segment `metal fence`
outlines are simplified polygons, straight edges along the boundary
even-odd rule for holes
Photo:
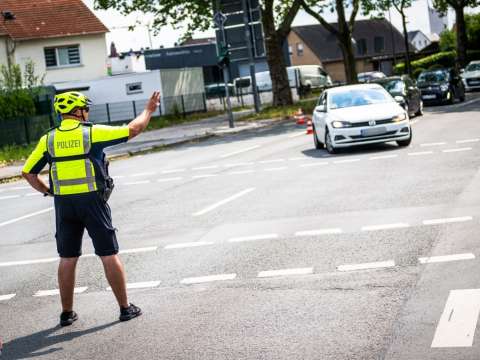
[[[39,115],[37,116],[25,117],[7,120],[0,120],[0,146],[16,144],[26,144],[37,141],[51,125],[52,119],[50,115]]]

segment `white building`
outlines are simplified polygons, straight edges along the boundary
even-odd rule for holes
[[[107,53],[105,37],[108,30],[103,24],[84,4],[81,0],[1,0],[0,5],[0,64],[18,64],[23,68],[26,62],[33,61],[37,75],[44,76],[44,81],[46,85],[64,81],[89,80],[107,75]]]
[[[412,31],[408,32],[408,39],[410,43],[414,46],[417,51],[419,51],[431,44],[433,39],[426,35],[420,30],[415,30],[417,31]]]

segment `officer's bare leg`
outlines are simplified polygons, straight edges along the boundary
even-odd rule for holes
[[[106,256],[100,257],[102,261],[107,279],[117,300],[120,307],[128,307],[129,305],[127,297],[126,286],[126,277],[123,265],[118,255],[114,255],[110,256]]]
[[[75,274],[78,257],[74,257],[72,258],[61,258],[58,269],[58,280],[63,311],[73,311],[73,303],[75,280]]]

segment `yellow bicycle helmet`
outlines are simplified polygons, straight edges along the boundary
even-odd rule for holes
[[[71,91],[66,93],[57,94],[54,99],[54,109],[57,114],[66,114],[71,113],[74,109],[79,108],[87,108],[91,103],[87,96],[79,92]]]

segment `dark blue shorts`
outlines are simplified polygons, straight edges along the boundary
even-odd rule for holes
[[[111,211],[109,206],[96,191],[82,194],[55,196],[56,234],[57,250],[60,256],[65,258],[82,256],[82,240],[85,228],[92,239],[95,250],[95,254],[99,256],[108,256],[118,254],[118,245],[116,235],[116,230],[112,225]]]

